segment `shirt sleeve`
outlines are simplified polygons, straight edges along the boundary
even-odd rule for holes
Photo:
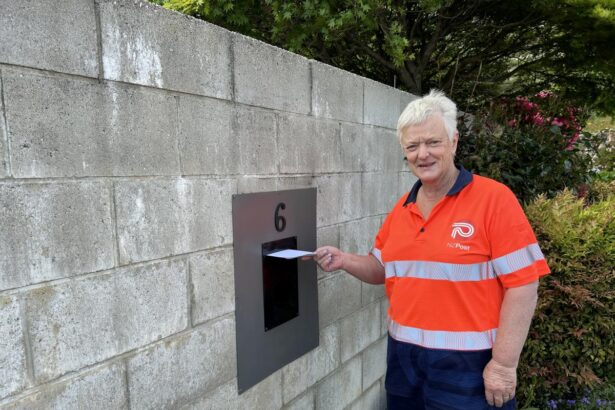
[[[510,189],[503,187],[496,200],[493,213],[490,219],[489,234],[491,253],[491,263],[495,273],[505,288],[522,286],[537,280],[542,276],[547,275],[550,271],[532,228],[522,208],[517,199]]]

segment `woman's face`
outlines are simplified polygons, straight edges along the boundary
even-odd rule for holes
[[[421,124],[417,125],[410,125],[403,129],[402,134],[401,143],[410,168],[416,177],[420,179],[423,184],[437,184],[446,175],[455,169],[454,164],[454,154],[456,150],[458,137],[456,132],[452,141],[448,138],[445,127],[440,115],[436,114],[431,116]]]

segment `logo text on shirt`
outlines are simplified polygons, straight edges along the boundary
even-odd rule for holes
[[[450,248],[458,249],[466,251],[468,251],[470,250],[470,246],[466,245],[462,245],[461,243],[454,243],[448,242],[447,245]]]
[[[451,237],[455,239],[459,236],[463,238],[470,238],[474,234],[475,230],[473,225],[467,222],[456,222],[452,224],[452,228]]]

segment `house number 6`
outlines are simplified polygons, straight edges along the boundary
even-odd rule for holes
[[[284,216],[280,215],[279,214],[280,210],[284,210],[286,207],[285,203],[281,202],[276,207],[274,215],[274,223],[276,231],[281,232],[285,229],[286,225],[286,220]]]

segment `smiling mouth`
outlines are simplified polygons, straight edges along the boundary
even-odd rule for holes
[[[430,163],[424,164],[419,164],[418,167],[421,168],[426,168],[430,167],[436,163],[434,162]]]

